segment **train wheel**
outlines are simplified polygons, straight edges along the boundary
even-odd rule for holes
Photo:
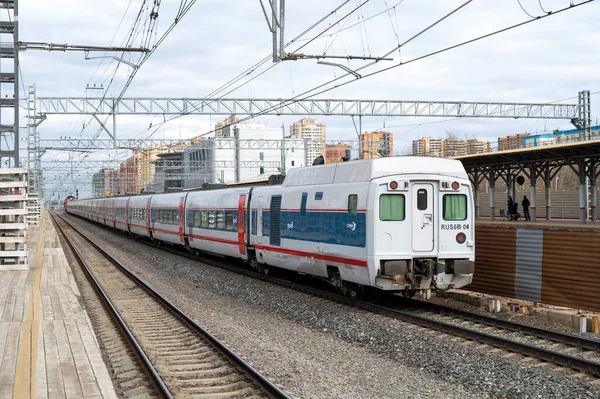
[[[271,276],[273,274],[273,270],[272,267],[268,266],[269,265],[264,265],[262,269],[262,273],[267,276]]]
[[[416,290],[412,289],[406,289],[402,291],[401,290],[403,297],[404,297],[409,299],[413,297],[414,297],[415,293],[416,295]]]
[[[361,284],[343,281],[342,282],[342,290],[343,294],[351,298],[352,299],[357,299],[362,295],[363,287]]]

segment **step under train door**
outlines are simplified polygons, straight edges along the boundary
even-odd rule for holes
[[[434,247],[434,189],[432,184],[419,183],[413,184],[412,189],[411,213],[412,219],[412,248],[414,252],[428,252],[433,251]]]

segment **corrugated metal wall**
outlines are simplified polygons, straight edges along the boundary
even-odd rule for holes
[[[542,301],[570,307],[600,311],[600,232],[594,231],[568,231],[544,230],[543,259]]]
[[[475,235],[476,249],[476,257],[474,278],[472,284],[466,287],[469,289],[480,292],[510,297],[514,297],[515,293],[514,288],[514,283],[516,260],[516,239],[515,230],[511,228],[490,228],[477,226]]]
[[[466,287],[470,290],[484,293],[509,297],[580,309],[600,311],[600,232],[597,227],[572,227],[560,226],[550,229],[495,226],[489,222],[478,222],[476,229],[476,262],[474,280],[472,284]]]

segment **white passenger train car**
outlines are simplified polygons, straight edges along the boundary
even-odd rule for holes
[[[185,245],[184,214],[184,209],[187,193],[174,193],[159,195],[152,195],[150,201],[150,227],[151,237],[155,240],[176,244]]]
[[[281,186],[254,189],[251,199],[251,226],[250,245],[255,249],[258,262],[327,278],[352,296],[362,286],[372,286],[385,290],[428,290],[435,287],[442,289],[466,285],[472,281],[474,254],[474,214],[470,182],[460,162],[437,158],[404,157],[359,161],[290,170]]]
[[[458,288],[471,283],[474,269],[474,209],[471,184],[461,162],[447,159],[416,157],[398,157],[291,169],[281,185],[261,186],[138,196],[101,200],[70,201],[67,206],[68,211],[104,224],[161,242],[185,246],[190,251],[203,251],[242,259],[258,270],[267,272],[276,267],[324,278],[347,295],[357,296],[365,286],[412,295],[417,292],[427,295],[434,289]]]
[[[250,189],[246,188],[228,189],[190,192],[187,197],[186,206],[186,223],[187,229],[186,233],[189,248],[201,251],[205,251],[246,260],[248,259],[246,231],[246,212]]]

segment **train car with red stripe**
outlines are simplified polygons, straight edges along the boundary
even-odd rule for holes
[[[125,231],[129,231],[128,228],[128,207],[129,197],[115,197],[113,202],[114,214],[114,227],[119,230]]]
[[[129,232],[136,235],[151,238],[150,227],[150,209],[151,195],[141,195],[139,196],[128,197],[128,203],[127,207],[128,217],[128,223],[127,227]]]
[[[150,198],[149,214],[150,218],[149,232],[152,239],[169,243],[185,245],[185,232],[184,228],[185,222],[185,203],[188,192],[179,192],[159,195],[152,195]]]
[[[79,204],[92,205],[92,219],[102,223],[112,220],[112,226],[139,235],[181,246],[192,252],[202,251],[242,259],[253,268],[267,273],[275,268],[282,268],[324,279],[348,296],[357,297],[365,286],[412,296],[417,292],[427,297],[432,291],[463,287],[473,279],[475,242],[474,231],[475,212],[471,184],[461,162],[453,160],[421,157],[395,157],[291,169],[281,185],[239,187],[126,197],[107,200],[71,201],[66,210],[74,214]]]
[[[248,260],[246,228],[246,217],[250,188],[233,188],[216,190],[190,192],[187,197],[186,208],[186,245],[190,249],[209,252],[232,257]]]

